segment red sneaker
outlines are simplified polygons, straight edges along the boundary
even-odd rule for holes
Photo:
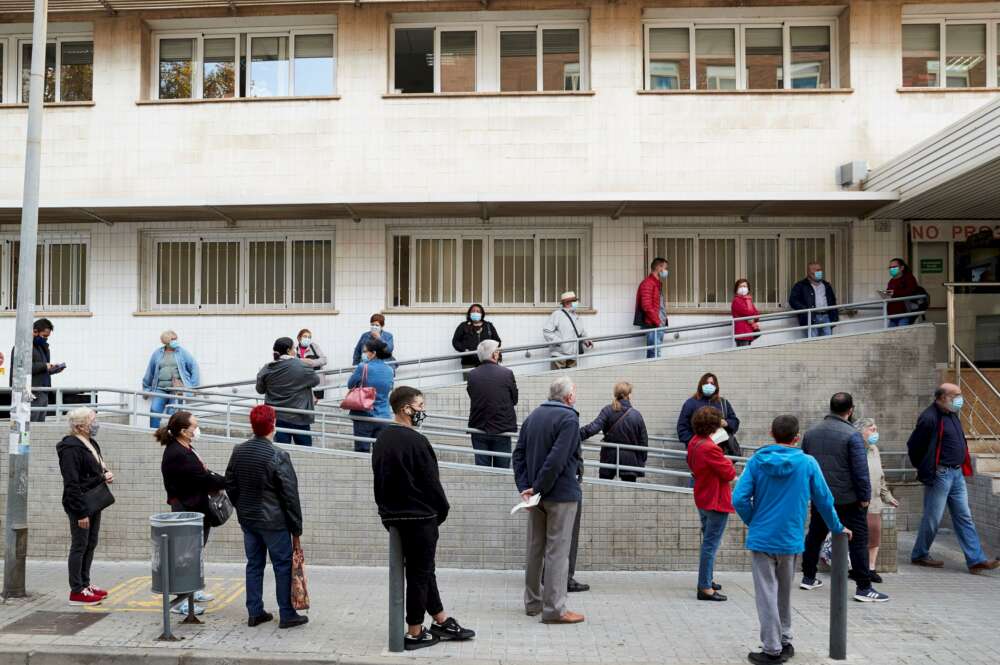
[[[86,588],[78,593],[70,593],[69,605],[96,605],[101,603],[104,598],[93,593],[89,588]]]
[[[108,591],[102,589],[98,587],[92,585],[88,587],[89,591],[95,595],[101,598],[105,598],[109,595]]]

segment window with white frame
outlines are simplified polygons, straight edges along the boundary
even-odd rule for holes
[[[475,302],[493,306],[549,307],[557,305],[560,293],[570,290],[575,291],[585,303],[589,297],[590,238],[587,230],[575,229],[532,232],[512,230],[503,231],[394,229],[390,232],[387,270],[392,307],[420,307],[465,306]]]
[[[43,101],[47,103],[62,102],[88,102],[93,100],[94,45],[92,35],[85,33],[52,36],[47,41],[45,51]],[[0,103],[28,103],[31,60],[33,45],[29,35],[12,35],[0,37]]]
[[[589,74],[587,66],[587,21],[557,12],[535,12],[521,13],[482,12],[447,15],[422,15],[402,14],[394,16],[391,31],[391,46],[389,91],[396,94],[496,91],[507,92],[576,91],[589,89]]]
[[[150,234],[143,237],[143,308],[147,310],[179,310],[226,311],[328,308],[333,307],[334,240],[332,232],[282,234],[268,233],[253,234],[220,232],[180,238],[175,234]]]
[[[905,18],[902,27],[902,86],[909,88],[962,88],[997,87],[1000,83],[1000,16],[980,17],[958,15],[953,17],[923,17]]]
[[[39,238],[36,253],[36,265],[35,308],[40,311],[88,311],[87,285],[88,273],[89,239],[84,236],[72,234]],[[2,239],[2,306],[4,310],[13,311],[17,310],[17,298],[20,258],[20,241],[14,236]]]
[[[835,88],[840,85],[836,57],[836,19],[766,19],[729,22],[714,20],[680,22],[656,19],[644,21],[645,41],[645,86],[647,90],[758,90]]]
[[[304,96],[328,96],[336,93],[336,30],[332,28],[228,28],[214,27],[196,32],[173,30],[155,32],[153,36],[154,64],[152,96],[157,99],[208,99]]]
[[[734,286],[737,279],[749,279],[754,300],[758,305],[776,309],[785,307],[788,294],[793,284],[805,276],[807,263],[817,261],[825,266],[828,279],[839,291],[846,283],[847,269],[844,264],[846,235],[844,229],[749,229],[735,228],[713,228],[712,232],[701,232],[694,229],[650,229],[647,234],[647,258],[664,257],[670,262],[670,277],[663,283],[668,306],[719,309],[728,309],[734,294]]]

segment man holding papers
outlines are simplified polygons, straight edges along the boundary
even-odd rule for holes
[[[549,399],[533,411],[523,423],[512,459],[517,487],[525,502],[541,494],[537,506],[528,509],[527,556],[524,597],[526,614],[531,617],[541,614],[543,623],[556,624],[580,623],[586,619],[583,615],[566,610],[569,555],[575,515],[582,496],[581,487],[577,480],[578,463],[577,452],[580,443],[579,416],[574,407],[576,400],[576,387],[567,377],[560,377],[550,385]]]

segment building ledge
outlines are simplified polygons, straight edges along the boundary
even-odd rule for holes
[[[194,309],[188,310],[134,311],[132,315],[138,317],[200,316],[256,316],[319,315],[326,316],[340,314],[338,309],[314,309],[302,308],[300,309],[265,310],[247,310],[243,309],[225,310],[202,310]]]
[[[91,101],[75,101],[73,102],[48,102],[44,103],[44,108],[70,108],[93,107],[95,106],[95,102]],[[8,104],[4,103],[0,105],[0,110],[7,109],[26,109],[30,106],[26,103]]]
[[[664,90],[636,90],[638,95],[662,95],[666,96],[675,95],[748,95],[752,96],[791,95],[845,95],[854,93],[854,88],[838,88],[834,89],[807,89],[743,90],[694,90],[686,89]]]
[[[94,316],[93,312],[87,311],[51,311],[39,310],[32,313],[33,319],[44,318],[88,318]],[[0,318],[12,318],[16,317],[16,311],[0,311]]]
[[[434,315],[451,314],[465,316],[469,308],[463,307],[400,307],[382,308],[381,313],[387,315]],[[490,316],[509,315],[548,315],[557,307],[507,307],[507,308],[491,306],[488,312]],[[580,308],[575,311],[580,315],[596,315],[598,310],[591,308]]]
[[[314,101],[334,101],[342,99],[340,95],[327,95],[323,96],[296,96],[262,97],[225,98],[211,99],[172,99],[162,100],[158,99],[142,100],[136,100],[135,105],[140,106],[157,106],[210,104],[255,103],[279,102]]]
[[[955,88],[927,87],[897,87],[897,93],[927,93],[931,94],[954,93],[995,93],[1000,92],[1000,87],[977,87]]]
[[[481,98],[504,97],[590,97],[596,95],[594,90],[588,91],[528,91],[512,92],[490,91],[466,92],[420,93],[387,93],[382,95],[383,99],[426,99],[449,98]]]

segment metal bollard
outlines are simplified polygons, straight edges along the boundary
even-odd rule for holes
[[[397,527],[389,527],[389,602],[388,647],[390,652],[398,653],[404,651],[404,569],[401,539]]]
[[[836,660],[845,660],[847,653],[847,617],[848,595],[848,540],[846,534],[832,535],[831,587],[830,602],[830,617],[829,658]]]
[[[169,566],[166,564],[169,559],[169,538],[167,534],[161,534],[160,567],[162,594],[163,632],[158,639],[161,641],[176,641],[179,639],[173,635],[171,630],[170,609],[171,607],[169,589]]]

